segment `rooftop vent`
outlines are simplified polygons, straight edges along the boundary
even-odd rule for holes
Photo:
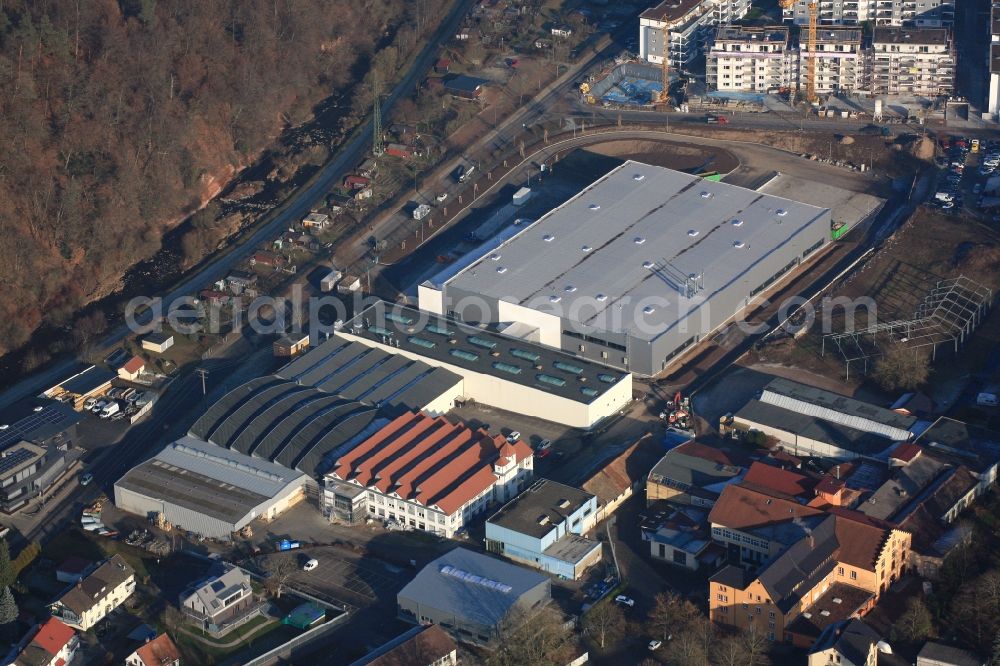
[[[493,261],[499,261],[501,257],[501,255],[497,253],[495,253],[490,255],[490,259]]]
[[[701,193],[701,197],[706,199],[712,197],[712,193],[711,193],[707,191],[702,191]]]
[[[553,303],[557,303],[561,301],[561,296],[556,295],[552,295],[549,297],[549,301]]]
[[[801,615],[807,619],[810,619],[812,616],[812,614],[808,612],[805,612]]]
[[[648,260],[643,262],[643,267],[647,269],[651,269],[654,267],[654,263],[651,261],[649,261]]]
[[[567,285],[564,290],[568,293],[572,293],[576,291],[577,287],[573,285]]]
[[[738,240],[733,242],[733,246],[736,248],[744,248],[746,243],[740,240]]]
[[[821,610],[820,613],[822,616],[826,617],[830,615],[830,612],[831,611],[823,609],[825,610]]]
[[[736,219],[732,220],[732,225],[736,227],[741,227],[744,223],[745,222],[741,219]]]
[[[581,247],[581,250],[585,253],[587,253],[591,251],[592,250],[591,246],[587,245],[585,245]]]
[[[602,293],[600,293],[596,295],[596,300],[600,302],[603,302],[607,300],[607,296]]]
[[[496,269],[496,273],[503,274],[507,272],[507,268],[503,266],[501,266]]]
[[[595,203],[596,204],[590,204],[589,207],[590,210],[598,210],[602,207],[600,205]]]
[[[783,217],[787,215],[787,210],[783,209],[779,209],[775,212],[778,216]]]
[[[559,503],[558,504],[559,507],[564,509],[569,507],[571,502],[567,499],[560,499]]]
[[[638,174],[633,174],[633,180],[638,181],[644,180],[645,176],[645,175],[636,173]]]
[[[549,519],[547,515],[541,515],[537,520],[538,524],[541,525],[545,525],[549,523]]]
[[[836,604],[840,604],[842,603],[842,599],[838,597],[834,597],[832,601]]]
[[[555,238],[552,234],[547,234],[543,236],[543,240],[546,242],[552,242]]]
[[[694,229],[690,229],[688,232],[689,237],[696,237],[698,236],[700,232],[698,230]]]
[[[640,245],[646,242],[646,239],[642,237],[636,237],[635,239],[634,237],[634,242],[636,245]]]
[[[655,310],[656,309],[652,306],[645,306],[643,309],[643,313],[649,315],[647,314],[652,314]]]

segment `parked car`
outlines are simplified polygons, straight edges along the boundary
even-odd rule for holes
[[[508,434],[505,440],[510,443],[514,443],[518,441],[521,437],[521,433],[515,430]]]
[[[302,569],[305,571],[311,571],[317,568],[319,564],[318,560],[314,559],[315,558],[310,558],[303,564]]]
[[[100,399],[95,403],[91,409],[92,412],[99,414],[110,402],[107,400]]]
[[[442,193],[438,194],[435,198],[438,203],[444,202],[448,197],[448,193]]]
[[[535,448],[535,453],[541,457],[543,455],[547,455],[551,448],[551,440],[547,439],[543,439]]]
[[[615,597],[615,602],[621,605],[629,607],[634,607],[635,601],[632,599],[624,595],[619,595]]]
[[[90,473],[83,473],[79,478],[79,482],[81,486],[85,486],[89,484],[93,481],[93,475]]]
[[[651,640],[648,644],[648,650],[653,651],[659,649],[662,645],[662,641],[656,640]]]
[[[97,399],[92,397],[87,399],[84,403],[83,408],[86,411],[91,411],[97,403]]]

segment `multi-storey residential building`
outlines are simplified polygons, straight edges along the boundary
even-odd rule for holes
[[[818,20],[821,25],[856,25],[870,22],[880,26],[951,27],[954,22],[954,0],[820,0],[818,4]],[[801,25],[808,24],[808,10],[809,0],[798,0],[794,5],[783,12],[783,21]]]
[[[135,571],[121,556],[116,554],[104,562],[94,571],[69,588],[54,602],[49,607],[52,616],[59,618],[67,625],[83,631],[89,630],[127,599],[135,589]]]
[[[990,38],[990,44],[986,54],[987,60],[987,89],[986,108],[988,112],[995,119],[1000,110],[1000,2],[994,0],[991,7]]]
[[[876,28],[873,35],[872,54],[872,92],[876,94],[907,94],[933,96],[950,94],[954,87],[955,65],[956,61],[954,49],[948,30],[941,28]]]
[[[726,24],[744,18],[751,4],[748,0],[666,0],[660,4],[640,14],[639,54],[642,59],[660,65],[665,51],[662,30],[668,27],[670,39],[669,52],[671,66],[682,70],[701,54],[714,26]]]
[[[807,528],[803,536],[755,573],[730,564],[710,579],[709,599],[710,617],[715,622],[742,630],[752,626],[772,640],[788,642],[801,647],[810,647],[830,624],[865,615],[888,588],[905,570],[910,544],[910,535],[889,525],[843,509],[833,509],[813,528]]]
[[[49,618],[44,624],[40,625],[28,643],[22,648],[13,662],[7,662],[14,666],[62,666],[73,662],[80,642],[79,637],[73,629],[56,618]]]
[[[405,412],[339,458],[326,476],[321,502],[324,514],[331,520],[355,524],[371,519],[393,522],[451,537],[473,517],[485,511],[491,503],[509,501],[525,488],[533,475],[533,451],[521,440],[509,442],[503,437],[452,423],[442,417],[433,418],[418,412]]]
[[[716,29],[714,40],[706,56],[706,84],[711,89],[722,91],[752,91],[763,92],[788,85],[793,59],[788,47],[789,31],[787,27],[758,27],[724,26]]]
[[[861,28],[841,27],[825,27],[817,31],[816,52],[816,72],[815,89],[817,93],[851,92],[865,90],[867,85],[865,51],[863,47],[863,37]],[[800,31],[799,39],[797,65],[792,71],[797,73],[797,79],[789,82],[790,86],[804,90],[807,86],[808,61],[810,53],[804,40],[804,31]]]
[[[595,526],[598,505],[596,496],[576,488],[541,478],[488,519],[485,527],[486,549],[527,565],[573,580],[578,579],[586,569],[601,560],[602,548],[600,542],[583,536]]]

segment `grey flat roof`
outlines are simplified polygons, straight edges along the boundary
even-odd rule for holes
[[[834,445],[856,453],[877,453],[887,448],[893,443],[890,439],[819,418],[806,415],[756,400],[751,400],[734,415],[738,419],[744,419],[776,428],[818,441]]]
[[[545,536],[595,496],[585,491],[544,478],[539,480],[505,505],[496,513],[488,519],[490,523],[537,538]],[[540,521],[544,515],[546,521],[543,525]]]
[[[379,301],[345,324],[343,331],[350,334],[393,346],[441,362],[498,378],[586,404],[599,400],[604,393],[627,377],[627,373],[579,358],[550,347],[507,336],[424,311]],[[540,378],[554,378],[555,383]],[[586,395],[595,390],[597,395]]]
[[[399,599],[409,599],[421,604],[484,626],[496,626],[522,596],[540,585],[549,586],[549,577],[530,569],[519,566],[482,554],[458,547],[429,563],[398,594]],[[482,578],[479,582],[460,575],[465,573]],[[488,584],[496,581],[500,586]]]
[[[984,662],[966,650],[940,643],[928,641],[919,652],[918,656],[918,660],[924,659],[934,661],[952,666],[981,666]]]
[[[884,199],[868,194],[845,189],[821,182],[796,177],[788,174],[778,173],[757,190],[763,193],[783,197],[795,197],[806,200],[815,205],[831,209],[831,221],[834,225],[841,223],[854,227],[880,210],[885,203]]]
[[[252,510],[275,497],[285,488],[303,478],[303,474],[263,460],[254,458],[188,437],[167,446],[157,455],[126,473],[115,485],[152,498],[187,508],[229,523],[237,523]]]
[[[773,261],[772,254],[826,215],[826,209],[657,166],[628,160],[447,281],[445,286],[547,312],[602,329],[650,340],[699,315],[701,307],[721,291],[738,288],[748,291],[754,285],[742,285],[740,278],[758,263]],[[701,290],[691,295],[687,289],[689,275],[701,275]]]
[[[601,548],[601,542],[572,533],[568,533],[554,542],[544,551],[545,555],[574,565],[588,557],[596,549]]]
[[[1000,433],[972,425],[946,417],[941,417],[915,439],[916,443],[927,448],[934,456],[959,464],[963,464],[981,474],[1000,461]]]
[[[71,427],[83,419],[83,415],[77,412],[68,404],[44,398],[27,398],[11,405],[0,411],[0,425],[8,426],[0,432],[0,450],[22,440],[33,442],[45,441],[54,435]]]
[[[900,44],[904,43],[926,45],[947,45],[949,41],[949,30],[945,28],[884,27],[875,27],[873,34],[873,43],[887,43]]]

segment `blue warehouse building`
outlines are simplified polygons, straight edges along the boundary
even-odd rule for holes
[[[576,580],[591,566],[600,562],[602,555],[601,542],[583,536],[595,526],[598,508],[596,495],[546,479],[541,479],[503,507],[486,522],[486,544],[487,550],[566,579]]]

